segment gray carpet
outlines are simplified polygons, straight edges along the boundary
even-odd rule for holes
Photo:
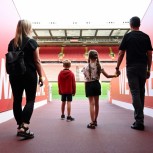
[[[76,120],[72,122],[68,122],[60,119],[61,112],[60,111],[61,101],[54,101],[47,104],[35,110],[34,111],[31,121],[30,128],[35,134],[35,138],[33,139],[26,140],[16,137],[16,124],[14,118],[4,123],[0,124],[0,153],[153,153],[153,118],[145,116],[145,131],[137,131],[130,128],[131,124],[134,122],[133,115],[133,111],[124,109],[109,103],[106,101],[100,101],[100,109],[97,128],[93,130],[85,128],[90,121],[88,100],[84,101],[72,101],[72,116]]]

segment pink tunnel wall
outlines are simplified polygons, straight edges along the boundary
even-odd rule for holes
[[[19,16],[12,0],[6,0],[2,1],[2,0],[0,2],[0,24],[1,22],[0,31],[0,112],[1,112],[12,109],[12,93],[11,88],[9,82],[8,75],[6,74],[5,67],[5,55],[7,51],[9,41],[14,37],[15,32],[17,23],[20,18]],[[47,97],[47,79],[45,79],[45,86],[41,90],[38,86],[37,96],[36,101],[45,100]],[[24,97],[24,101],[25,103],[25,99]]]

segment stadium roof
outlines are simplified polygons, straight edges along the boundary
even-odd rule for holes
[[[129,1],[121,0],[69,0],[13,0],[15,6],[18,12],[21,19],[27,19],[31,21],[33,26],[33,35],[40,45],[86,45],[91,45],[96,43],[101,45],[102,44],[118,44],[126,33],[130,30],[129,27],[129,19],[133,16],[138,16],[142,19],[151,1],[152,0],[127,0]]]
[[[61,46],[78,45],[86,46],[91,45],[118,45],[123,37],[125,33],[129,32],[130,29],[128,28],[116,29],[117,28],[99,29],[94,28],[96,29],[33,29],[33,37],[36,39],[40,46],[44,46],[59,45]]]

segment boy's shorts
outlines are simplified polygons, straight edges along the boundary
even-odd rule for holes
[[[62,102],[69,101],[71,102],[72,100],[72,94],[65,94],[61,95],[61,100]]]
[[[86,97],[94,96],[98,96],[101,95],[101,85],[99,81],[97,79],[96,81],[88,82],[85,83],[85,89]]]

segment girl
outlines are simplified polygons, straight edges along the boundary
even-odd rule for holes
[[[97,126],[97,119],[99,111],[99,97],[101,94],[101,85],[99,81],[101,72],[105,77],[110,78],[117,77],[117,75],[108,75],[101,67],[98,56],[98,52],[95,50],[90,50],[88,54],[88,65],[84,67],[82,71],[84,75],[85,79],[85,89],[86,97],[88,97],[89,101],[90,110],[91,124],[90,122],[87,126],[87,128],[95,129],[95,126]]]

